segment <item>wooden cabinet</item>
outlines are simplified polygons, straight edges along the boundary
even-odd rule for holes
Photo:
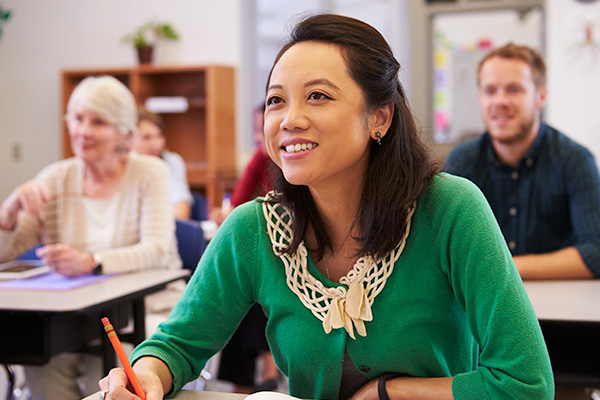
[[[236,177],[235,112],[236,99],[235,95],[234,68],[219,66],[151,66],[142,65],[134,68],[68,70],[62,71],[62,115],[66,114],[67,103],[72,92],[79,82],[87,76],[112,75],[129,87],[139,104],[144,104],[149,97],[175,96],[186,98],[189,106],[186,112],[161,114],[164,120],[167,148],[180,154],[186,162],[188,181],[192,190],[199,191],[206,195],[209,207],[220,205],[224,192],[230,189]],[[63,122],[63,154],[64,158],[72,156],[67,125]]]

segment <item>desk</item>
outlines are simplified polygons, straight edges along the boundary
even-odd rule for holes
[[[600,280],[565,280],[563,281],[526,281],[524,284],[541,326],[548,348],[557,384],[571,386],[600,387]]]
[[[572,280],[567,281],[526,281],[524,285],[531,301],[545,336],[553,366],[557,384],[577,386],[600,387],[600,280]],[[242,400],[244,396],[224,393],[181,391],[174,399],[179,400]],[[97,400],[99,395],[95,394],[84,400]],[[0,292],[0,304],[5,304],[4,294]]]
[[[244,394],[234,393],[227,393],[204,391],[197,391],[181,390],[172,398],[175,400],[241,400],[245,399],[248,395]],[[84,400],[99,400],[99,393],[97,392],[83,399]]]
[[[133,332],[126,334],[119,333],[120,340],[138,345],[145,337],[145,318],[144,297],[162,289],[169,283],[189,275],[189,270],[151,270],[141,272],[121,274],[114,277],[75,289],[60,291],[28,290],[16,290],[0,289],[0,318],[2,325],[0,332],[0,364],[17,364],[40,365],[45,363],[53,356],[63,352],[84,351],[102,355],[106,374],[116,364],[115,353],[108,339],[101,322],[101,317],[108,316],[116,329],[122,328],[133,318]],[[101,346],[90,347],[89,342],[96,340],[99,344],[101,339]]]
[[[197,391],[181,390],[172,398],[175,400],[242,400],[249,396],[245,394],[233,393],[212,392],[208,391]],[[99,400],[99,392],[97,392],[81,400]]]

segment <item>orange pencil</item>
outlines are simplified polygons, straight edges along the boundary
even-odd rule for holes
[[[103,317],[102,321],[105,330],[123,367],[132,386],[137,396],[143,400],[145,400],[145,394],[142,389],[140,384],[130,364],[118,337],[112,325],[107,317]]]

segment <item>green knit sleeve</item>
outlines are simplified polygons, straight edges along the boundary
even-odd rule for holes
[[[485,198],[476,186],[467,180],[446,175],[442,177],[452,184],[444,185],[447,189],[446,197],[452,198],[440,224],[442,230],[447,230],[449,262],[447,274],[458,302],[464,307],[471,331],[480,347],[479,364],[475,371],[459,374],[453,380],[454,399],[552,399],[554,389],[552,372],[549,357],[537,319],[499,227]]]
[[[155,356],[167,364],[173,376],[173,394],[198,376],[208,359],[218,352],[227,342],[248,310],[254,303],[256,288],[253,268],[258,265],[257,242],[261,216],[259,203],[251,202],[236,208],[219,229],[209,244],[183,294],[166,321],[160,324],[156,332],[136,348],[132,355],[132,362],[144,356]]]

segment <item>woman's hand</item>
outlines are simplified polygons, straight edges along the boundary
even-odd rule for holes
[[[18,212],[24,210],[34,217],[38,217],[44,203],[50,200],[50,192],[47,185],[33,181],[28,181],[13,190],[9,196],[5,199],[0,210],[0,228],[7,230],[12,230],[16,224]]]
[[[230,208],[225,207],[225,209],[222,207],[216,207],[218,208],[213,208],[209,213],[209,219],[213,221],[219,226],[222,224],[226,217],[230,214],[233,209],[233,207],[228,207]]]
[[[67,276],[76,276],[91,273],[95,267],[95,263],[92,255],[85,252],[81,252],[66,244],[54,244],[46,245],[36,250],[36,255],[41,258],[44,264],[53,268],[55,272]]]
[[[167,365],[162,361],[154,357],[148,356],[137,360],[133,366],[134,371],[142,389],[146,396],[146,400],[162,400],[165,394],[172,390],[172,375]],[[110,371],[109,375],[99,381],[99,386],[102,391],[109,391],[105,394],[104,399],[117,400],[139,400],[132,389],[126,374],[122,368],[115,368]]]
[[[108,376],[99,381],[99,386],[102,391],[109,391],[104,395],[104,399],[115,400],[139,400],[132,389],[124,369],[120,368],[115,368],[110,371]],[[146,400],[162,400],[164,396],[163,387],[160,379],[158,375],[149,373],[144,373],[136,372],[136,375],[146,396]]]

